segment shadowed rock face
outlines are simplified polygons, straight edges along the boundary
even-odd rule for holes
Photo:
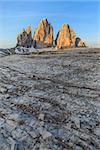
[[[35,46],[38,48],[51,47],[53,44],[53,27],[48,23],[47,19],[42,19],[38,25],[34,33],[34,35],[33,40],[36,41]]]
[[[56,40],[56,44],[57,48],[64,48],[71,47],[71,46],[75,47],[75,45],[76,33],[72,30],[68,24],[63,24],[60,30],[57,35]]]
[[[32,31],[30,26],[25,30],[23,27],[22,32],[21,34],[18,34],[17,39],[17,46],[20,46],[28,48],[32,47],[36,48],[40,48],[55,47],[58,49],[74,47],[86,47],[86,45],[80,38],[76,38],[76,34],[74,30],[72,30],[70,26],[67,24],[63,24],[57,35],[56,39],[54,41],[53,32],[53,28],[50,24],[47,19],[42,19],[38,25],[34,33],[33,39],[32,36]]]
[[[82,38],[77,37],[75,43],[76,47],[86,47],[86,46],[85,42],[80,39]]]
[[[29,48],[30,46],[31,48],[33,44],[32,33],[31,28],[29,25],[28,27],[25,31],[25,29],[22,29],[22,33],[20,34],[18,34],[17,39],[17,46],[21,46]]]
[[[71,46],[74,47],[75,47],[76,35],[75,31],[71,29],[70,33],[71,35]]]

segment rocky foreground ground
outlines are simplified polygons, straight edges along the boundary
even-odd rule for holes
[[[77,49],[79,50],[74,50],[62,51],[49,53],[43,53],[40,55],[11,55],[4,57],[0,58],[0,150],[100,150],[100,49]]]

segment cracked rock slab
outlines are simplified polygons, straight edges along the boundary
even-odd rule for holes
[[[42,53],[37,55],[33,54],[29,55],[11,55],[4,57],[0,58],[0,150],[43,150],[85,150],[100,150],[100,49],[90,49],[73,49],[55,52],[56,51]]]

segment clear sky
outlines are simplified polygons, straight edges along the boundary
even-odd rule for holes
[[[20,32],[23,27],[25,27],[25,28],[29,25],[33,26],[32,27],[33,34],[35,29],[39,22],[42,18],[47,18],[48,20],[52,25],[54,29],[54,37],[56,37],[56,35],[63,23],[67,23],[76,31],[77,35],[87,42],[90,45],[100,45],[100,1],[98,0],[0,0],[0,48],[12,47],[16,45],[16,34]]]

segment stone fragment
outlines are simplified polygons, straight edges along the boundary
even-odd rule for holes
[[[99,127],[95,129],[95,134],[100,137],[100,128]]]
[[[80,122],[79,118],[73,117],[72,116],[72,120],[75,124],[77,128],[80,128]]]
[[[0,93],[4,93],[8,91],[7,90],[5,87],[0,87]]]
[[[44,121],[44,114],[41,113],[41,115],[40,113],[38,119],[42,121],[43,119]]]
[[[11,145],[11,150],[25,150],[24,146],[23,145],[21,142],[13,142],[12,147]]]
[[[45,140],[52,137],[52,134],[49,132],[45,130],[43,130],[42,135],[43,139]]]
[[[86,46],[85,42],[80,39],[82,38],[77,37],[75,43],[76,47],[86,47]]]

